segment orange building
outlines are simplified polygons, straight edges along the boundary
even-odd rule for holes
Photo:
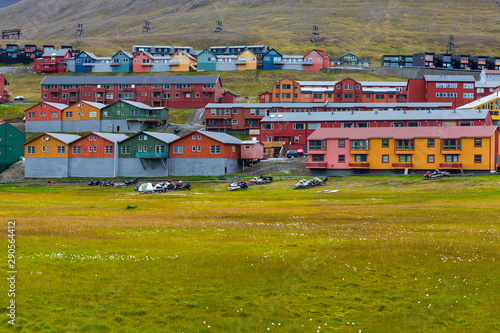
[[[66,107],[62,115],[62,120],[65,121],[75,120],[76,121],[97,120],[101,120],[101,109],[107,105],[95,102],[83,101],[78,101],[78,102]]]
[[[256,55],[248,49],[245,49],[243,52],[238,55],[238,60],[237,62],[238,70],[246,70],[257,69],[258,59]]]

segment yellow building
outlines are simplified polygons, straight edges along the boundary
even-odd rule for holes
[[[83,101],[79,101],[71,105],[64,109],[62,113],[62,121],[77,120],[81,121],[86,120],[101,120],[101,109],[107,105],[95,102]]]
[[[309,160],[306,165],[310,169],[319,173],[322,168],[324,173],[330,173],[326,170],[349,170],[353,173],[369,170],[426,170],[437,169],[469,171],[493,171],[497,169],[497,157],[499,153],[499,138],[497,126],[468,126],[440,127],[433,127],[349,128],[320,128],[308,137],[308,146]]]
[[[492,120],[500,120],[500,92],[498,91],[490,95],[484,97],[472,102],[462,106],[456,109],[488,109],[490,112]]]
[[[257,69],[257,66],[258,60],[255,54],[246,48],[243,52],[238,55],[238,59],[237,63],[238,67],[238,70],[246,70]]]
[[[197,61],[194,57],[187,53],[181,50],[178,50],[171,58],[171,63],[170,63],[172,72],[173,71],[181,71],[185,72],[192,71],[196,71],[197,69]]]

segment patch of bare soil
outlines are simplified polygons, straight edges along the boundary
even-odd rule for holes
[[[279,174],[302,175],[309,175],[309,171],[306,166],[307,157],[299,157],[297,158],[270,158],[266,160],[262,160],[252,166],[248,167],[241,171],[242,175],[252,176],[256,176],[270,174]]]
[[[0,174],[0,182],[12,182],[22,180],[24,179],[25,170],[24,165],[24,161],[19,161],[15,163],[11,166],[11,167]]]

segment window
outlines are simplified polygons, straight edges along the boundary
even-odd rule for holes
[[[382,163],[388,163],[389,161],[389,155],[382,155]]]
[[[434,163],[435,161],[435,156],[431,154],[429,155],[427,155],[427,163]]]
[[[354,127],[354,123],[342,123],[341,126],[343,128],[352,128]]]
[[[97,150],[97,146],[93,146],[93,152],[96,152]]]
[[[213,154],[220,154],[220,145],[211,145],[210,148],[210,153]]]
[[[383,139],[382,142],[382,147],[384,148],[388,148],[389,146],[389,140],[387,139]]]
[[[431,148],[434,147],[435,147],[435,139],[427,139],[427,147]]]
[[[402,122],[392,122],[391,125],[391,127],[404,127],[404,123]]]
[[[89,117],[97,117],[97,111],[89,111]]]
[[[369,150],[369,140],[352,140],[351,143],[351,150]]]
[[[354,161],[357,162],[367,162],[367,155],[354,155]]]
[[[458,155],[445,155],[445,162],[449,163],[456,162],[454,163],[458,162]]]
[[[234,108],[232,110],[232,114],[238,114],[238,109]]]
[[[475,139],[474,140],[474,147],[481,147],[482,145],[482,140],[481,138],[477,138]]]
[[[130,150],[131,152],[130,146],[121,146],[121,153],[124,154],[130,154]]]
[[[35,118],[35,112],[28,112],[28,118]]]
[[[420,122],[408,122],[407,125],[407,127],[420,127]]]
[[[341,163],[345,163],[345,155],[338,155],[338,162]]]
[[[461,150],[461,140],[459,139],[447,139],[443,140],[443,145],[442,149],[445,150]]]
[[[156,146],[155,147],[155,152],[158,153],[164,153],[166,150],[164,145],[158,145]]]
[[[88,151],[91,152],[92,152],[92,146],[88,146]]]
[[[113,148],[115,147],[111,146],[105,146],[105,154],[113,154]]]
[[[314,154],[312,156],[312,161],[315,162],[324,162],[324,155]]]
[[[466,99],[473,99],[474,97],[474,93],[463,93],[463,98]]]
[[[365,128],[369,127],[369,123],[365,122],[359,122],[361,123],[357,123],[356,126],[357,127],[361,128]]]
[[[35,147],[33,146],[28,146],[27,149],[27,153],[30,154],[35,154]]]
[[[130,110],[130,114],[131,116],[138,115],[138,110]]]
[[[297,143],[299,142],[300,138],[299,136],[294,136],[294,142]]]
[[[192,147],[192,152],[196,152],[196,147],[194,144]]]
[[[399,162],[412,162],[412,155],[399,155]]]
[[[482,155],[474,155],[474,163],[482,163]]]
[[[57,146],[57,154],[64,154],[65,152],[65,146]]]
[[[396,150],[414,150],[414,140],[396,140]]]
[[[72,149],[73,154],[81,154],[81,146],[73,146]]]
[[[183,152],[182,146],[174,146],[174,154],[182,154]]]
[[[262,126],[262,130],[273,130],[273,124],[271,123],[263,123]]]
[[[68,118],[72,118],[72,111],[66,111],[65,113],[65,117]]]
[[[232,124],[238,124],[238,119],[232,119]]]
[[[309,149],[312,150],[326,150],[326,140],[310,140],[309,143]]]
[[[303,123],[294,123],[293,128],[295,130],[304,130],[305,128],[305,124]]]
[[[51,112],[51,118],[57,118],[58,116],[58,112]]]
[[[144,145],[143,148],[143,152],[147,152],[147,146]]]
[[[308,129],[310,130],[314,130],[320,128],[320,123],[309,123],[308,125]]]
[[[343,139],[339,139],[338,142],[338,147],[340,148],[344,148],[345,146],[345,140]]]

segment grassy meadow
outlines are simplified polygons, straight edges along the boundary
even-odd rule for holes
[[[0,219],[6,233],[8,221],[16,221],[17,331],[44,332],[106,332],[110,331],[187,332],[393,332],[437,331],[442,332],[492,332],[500,330],[500,276],[499,233],[500,177],[483,176],[424,181],[419,177],[366,177],[331,178],[325,187],[292,191],[297,180],[284,180],[238,192],[227,192],[228,181],[194,183],[191,191],[139,196],[129,188],[98,188],[72,184],[9,184],[0,186]],[[0,291],[5,296],[8,284],[3,282]],[[7,329],[5,305],[2,328]],[[6,237],[2,237],[1,246],[6,252]],[[5,258],[1,266],[4,272],[8,271]]]

